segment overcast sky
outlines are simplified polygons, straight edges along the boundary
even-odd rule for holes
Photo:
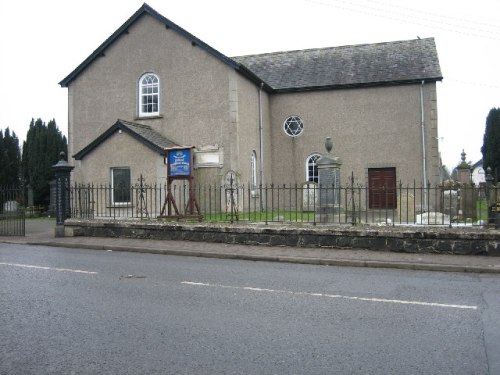
[[[438,84],[438,112],[440,148],[444,164],[453,169],[459,162],[462,149],[466,150],[468,162],[480,160],[486,117],[491,108],[500,106],[500,24],[498,20],[500,0],[452,1],[424,0],[415,1],[399,0],[253,0],[249,1],[229,0],[148,0],[147,3],[164,16],[227,56],[234,56],[278,51],[391,41],[430,37],[435,37],[444,81]],[[63,133],[67,135],[67,90],[57,85],[134,13],[143,4],[142,0],[14,0],[0,0],[0,129],[11,128],[23,142],[32,118],[41,118],[46,122],[54,118]]]

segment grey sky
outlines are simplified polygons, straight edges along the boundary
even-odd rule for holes
[[[462,149],[466,151],[468,160],[475,162],[482,157],[480,151],[487,113],[492,107],[500,107],[500,74],[497,67],[500,55],[500,27],[496,18],[500,12],[499,0],[453,1],[422,0],[418,2],[402,0],[257,0],[248,1],[228,0],[147,0],[148,4],[163,15],[227,56],[231,56],[289,50],[412,39],[418,37],[435,37],[444,80],[438,86],[438,109],[440,149],[444,163],[451,169],[459,163]],[[40,117],[45,121],[55,118],[60,129],[67,135],[67,91],[57,84],[89,55],[142,5],[143,0],[45,0],[0,1],[0,130],[10,126],[23,141],[31,119]]]

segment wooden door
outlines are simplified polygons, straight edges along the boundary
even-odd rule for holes
[[[396,196],[396,168],[373,168],[368,170],[369,190],[369,209],[395,209],[397,205]]]

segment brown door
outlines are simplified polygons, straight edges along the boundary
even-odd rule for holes
[[[397,204],[396,201],[396,168],[374,168],[368,170],[369,190],[369,209],[395,209]]]

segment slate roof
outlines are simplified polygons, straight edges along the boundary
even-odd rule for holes
[[[232,59],[245,66],[261,78],[277,92],[296,91],[318,89],[410,83],[425,81],[437,81],[442,79],[436,47],[433,38],[402,41],[313,49],[234,57]]]
[[[165,148],[179,147],[179,145],[163,136],[154,130],[149,126],[130,122],[124,120],[118,119],[116,123],[98,137],[87,146],[73,156],[77,161],[82,159],[116,132],[120,130],[128,134],[154,151],[162,155],[166,155]]]

